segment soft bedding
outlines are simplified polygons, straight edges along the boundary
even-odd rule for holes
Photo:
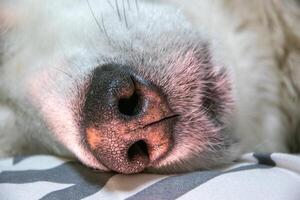
[[[300,155],[293,155],[277,153],[269,154],[259,154],[252,153],[244,155],[238,162],[233,165],[225,168],[216,170],[198,171],[181,174],[165,175],[149,174],[123,175],[112,173],[102,173],[87,168],[78,162],[74,161],[47,155],[22,156],[0,160],[0,200],[33,199],[84,199],[88,200],[99,199],[123,199],[136,200],[143,199],[164,200],[179,199],[224,200],[228,199],[259,200],[300,200]]]

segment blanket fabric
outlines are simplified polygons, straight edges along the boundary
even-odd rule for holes
[[[167,175],[146,174],[128,175],[123,175],[112,173],[104,173],[87,168],[76,161],[45,155],[24,156],[4,159],[0,160],[0,200],[6,200],[31,199],[84,199],[89,200],[98,199],[111,199],[115,200],[119,199],[138,200],[165,200],[178,199],[225,200],[229,199],[258,200],[300,200],[300,155],[280,154],[282,153],[262,154],[251,153],[245,155],[237,162],[233,165],[222,169],[199,171],[181,174]]]

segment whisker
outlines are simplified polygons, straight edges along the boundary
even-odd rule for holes
[[[101,13],[101,25],[94,12],[94,11],[91,6],[89,0],[86,0],[90,11],[96,23],[98,28],[99,28],[100,32],[104,33],[104,34],[110,44],[111,42],[111,40],[107,32],[107,30],[105,26],[103,15]],[[107,1],[110,2],[109,0]]]
[[[125,0],[122,0],[123,12],[124,19],[126,28],[128,29],[128,25],[126,13],[125,2]]]
[[[107,39],[110,44],[112,43],[107,31],[106,27],[105,26],[103,15],[101,13],[101,18],[102,28],[105,35]]]
[[[131,10],[131,7],[130,0],[127,0],[127,5],[129,10]]]
[[[114,8],[110,0],[106,0],[109,5],[113,10]]]
[[[67,72],[62,70],[62,69],[56,67],[52,68],[55,69],[60,72],[62,73],[71,79],[73,78],[71,74],[67,73]]]
[[[120,21],[122,20],[119,8],[118,1],[119,0],[115,0],[115,4],[117,11],[118,17]]]
[[[96,17],[94,12],[90,4],[89,0],[86,0],[87,3],[90,11],[98,27],[101,33],[102,32],[103,33],[104,32],[98,20],[97,21],[97,17]]]
[[[139,9],[138,0],[135,0],[135,3],[137,11],[139,11]]]

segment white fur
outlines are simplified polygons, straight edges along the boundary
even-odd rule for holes
[[[92,16],[86,1],[73,1],[69,0],[59,1],[31,1],[4,1],[0,3],[0,24],[2,31],[2,35],[6,42],[4,58],[0,67],[0,155],[9,155],[27,151],[32,152],[39,150],[53,151],[57,154],[70,156],[68,149],[87,165],[97,168],[106,169],[102,165],[97,163],[78,140],[77,125],[71,108],[67,106],[72,101],[80,101],[80,95],[73,89],[77,83],[67,77],[72,76],[84,81],[94,65],[98,64],[97,56],[99,52],[113,58],[113,49],[107,52],[95,51],[97,45],[105,45],[108,39],[99,36],[99,28]],[[250,151],[288,151],[286,141],[296,135],[299,140],[300,102],[300,45],[299,6],[292,0],[285,1],[273,0],[259,1],[219,0],[164,0],[169,3],[182,9],[187,15],[195,28],[209,39],[213,45],[213,59],[222,66],[229,66],[228,70],[232,73],[236,106],[230,129],[240,141],[233,151],[239,153]],[[117,27],[121,26],[117,17],[113,18],[105,14],[112,8],[104,1],[89,1],[99,19],[103,19],[108,30],[117,29],[109,34],[111,38],[122,40],[130,35]],[[166,8],[156,10],[149,4],[145,4],[145,12],[158,12],[154,16],[159,17]],[[131,21],[138,18],[127,18],[129,24],[134,23],[142,30],[146,29],[141,21]],[[162,21],[162,26],[170,26],[170,31],[176,25]],[[46,125],[43,119],[46,117],[50,121]],[[51,132],[55,133],[56,137],[52,136]],[[35,107],[29,106],[35,103]]]
[[[258,0],[250,1],[232,0],[234,1],[199,1],[195,0],[185,1],[170,0],[181,7],[183,11],[187,13],[194,24],[200,31],[209,32],[212,38],[217,40],[224,46],[217,46],[215,49],[220,57],[219,60],[222,62],[226,61],[233,71],[236,96],[237,109],[233,123],[233,129],[240,139],[241,152],[258,150],[270,152],[275,151],[288,151],[285,142],[295,134],[299,144],[300,104],[299,94],[300,88],[300,69],[300,27],[298,21],[300,18],[300,5],[295,1],[290,0],[286,1],[273,0],[262,1]]]

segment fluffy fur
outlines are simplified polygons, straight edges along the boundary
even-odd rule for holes
[[[294,151],[299,151],[300,136],[300,69],[300,45],[299,6],[295,0],[281,1],[277,0],[231,1],[191,0],[187,1],[165,0],[165,5],[160,2],[112,1],[101,0],[95,1],[52,0],[42,2],[35,0],[1,1],[0,6],[0,113],[0,155],[4,156],[23,153],[47,152],[65,156],[75,156],[88,166],[104,170],[109,170],[93,156],[86,147],[80,125],[87,84],[90,80],[93,69],[107,63],[115,63],[130,66],[136,74],[152,82],[163,90],[172,109],[181,116],[174,129],[174,147],[163,160],[156,165],[153,170],[173,172],[206,168],[230,162],[242,153],[249,151]]]

